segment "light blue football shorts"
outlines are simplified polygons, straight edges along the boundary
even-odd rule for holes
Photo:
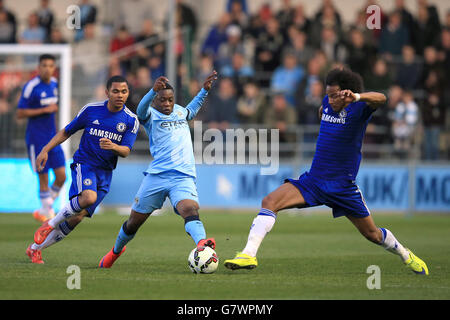
[[[146,174],[135,197],[132,207],[134,211],[145,214],[149,214],[162,207],[167,196],[169,198],[174,209],[177,214],[176,205],[182,200],[190,199],[199,203],[197,189],[194,177],[174,170],[173,170],[156,174]]]

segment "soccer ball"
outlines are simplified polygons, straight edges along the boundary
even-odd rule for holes
[[[201,249],[195,248],[190,252],[188,259],[188,265],[190,269],[193,273],[212,273],[216,271],[218,267],[219,261],[215,250],[210,247],[205,247]]]

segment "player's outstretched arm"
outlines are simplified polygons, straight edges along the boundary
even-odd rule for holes
[[[148,118],[148,111],[152,102],[156,95],[158,91],[165,88],[166,84],[169,80],[165,77],[161,76],[161,77],[157,78],[152,89],[142,98],[138,105],[137,110],[136,112],[139,120],[143,122],[147,120]]]
[[[69,138],[71,136],[64,130],[66,129],[61,129],[42,149],[36,159],[36,167],[38,172],[42,171],[48,159],[48,154],[52,149],[61,144]]]
[[[217,72],[214,70],[207,78],[204,83],[203,87],[197,95],[186,107],[188,111],[187,121],[188,120],[190,120],[194,118],[203,104],[208,93],[211,88],[214,81],[217,80]]]
[[[387,99],[385,95],[382,93],[376,92],[354,93],[350,90],[343,90],[339,92],[341,96],[348,103],[360,101],[366,102],[371,108],[375,109],[382,105],[386,103]]]

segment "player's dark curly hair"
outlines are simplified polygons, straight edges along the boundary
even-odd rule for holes
[[[364,88],[362,77],[357,73],[354,72],[349,69],[345,68],[338,68],[331,70],[328,74],[326,78],[325,85],[327,86],[331,86],[335,85],[339,86],[341,90],[350,90],[355,93],[363,92]]]

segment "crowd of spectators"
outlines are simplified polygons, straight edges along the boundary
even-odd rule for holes
[[[367,18],[366,7],[377,2],[372,0],[360,3],[353,22],[344,24],[337,1],[323,0],[319,9],[313,15],[306,15],[303,4],[294,4],[289,0],[281,0],[281,8],[275,10],[268,1],[255,12],[249,12],[247,0],[229,0],[217,21],[207,26],[204,34],[199,33],[200,23],[194,9],[182,1],[178,0],[175,16],[177,26],[175,52],[178,61],[177,102],[185,105],[198,91],[207,75],[214,69],[219,73],[219,80],[198,117],[211,127],[223,130],[231,126],[256,124],[279,129],[281,142],[295,142],[295,135],[288,129],[299,125],[304,128],[319,124],[317,111],[325,94],[324,79],[328,71],[335,67],[347,67],[361,74],[365,82],[365,89],[384,92],[388,98],[387,106],[374,114],[365,138],[369,142],[394,145],[396,157],[407,157],[413,146],[421,146],[423,160],[449,159],[450,153],[450,75],[446,71],[450,70],[450,9],[441,23],[437,8],[425,0],[416,0],[417,12],[409,12],[403,0],[395,0],[394,9],[388,13],[381,9],[381,28],[370,30],[366,24]],[[132,89],[128,104],[133,110],[157,77],[166,73],[164,34],[157,32],[154,22],[147,13],[133,19],[125,18],[130,9],[124,9],[106,47],[109,58],[106,68],[91,74],[93,63],[104,56],[94,29],[98,25],[97,8],[87,0],[81,0],[81,29],[76,30],[72,39],[66,40],[57,26],[48,0],[41,0],[39,8],[29,15],[23,32],[19,33],[15,16],[0,0],[0,43],[72,43],[79,63],[74,66],[74,72],[87,88],[97,87],[108,75],[121,74],[128,78]],[[5,101],[12,102],[4,90],[0,90],[0,115]],[[133,0],[130,4],[144,12],[146,0]],[[313,142],[307,131],[302,142]],[[161,29],[166,29],[168,20],[166,16]],[[380,154],[375,151],[371,153],[376,158]]]

